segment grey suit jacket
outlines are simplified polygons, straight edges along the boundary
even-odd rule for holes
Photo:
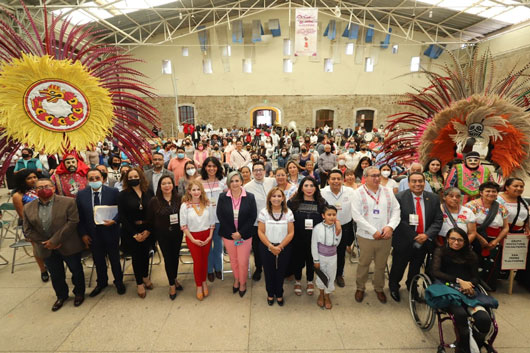
[[[154,195],[154,187],[152,182],[152,178],[154,169],[149,169],[144,172],[145,176],[149,184],[148,188],[149,188]],[[170,171],[165,168],[163,168],[162,171],[162,176],[169,176],[173,178],[174,181],[174,176],[173,172]]]
[[[80,252],[83,248],[82,243],[77,231],[77,226],[79,221],[79,217],[75,199],[58,195],[54,195],[54,199],[52,209],[52,220],[50,228],[50,236],[45,234],[38,212],[39,203],[39,199],[35,199],[24,206],[24,216],[23,227],[25,236],[30,239],[35,243],[36,255],[44,259],[51,255],[51,250],[45,248],[42,244],[43,241],[50,240],[53,245],[62,245],[57,249],[63,256],[68,256]]]

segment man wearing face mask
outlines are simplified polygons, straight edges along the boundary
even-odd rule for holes
[[[29,148],[25,148],[23,149],[22,150],[22,158],[18,160],[15,166],[14,172],[15,174],[24,169],[30,169],[35,170],[40,173],[41,173],[43,168],[42,164],[40,160],[36,158],[33,158],[33,151]]]
[[[75,200],[71,198],[55,195],[55,187],[50,179],[39,179],[36,184],[38,198],[28,203],[24,207],[23,227],[25,236],[34,242],[36,255],[44,260],[51,277],[53,286],[57,299],[52,308],[52,312],[60,309],[68,298],[69,290],[66,279],[64,262],[72,274],[72,281],[74,285],[73,291],[75,295],[74,307],[83,304],[85,291],[85,282],[83,268],[81,261],[81,252],[83,247],[77,231],[77,227],[79,220],[78,211]]]
[[[452,187],[456,187],[461,190],[463,196],[462,200],[463,204],[473,200],[479,197],[479,186],[486,181],[494,181],[489,169],[481,165],[479,152],[471,151],[465,155],[465,159],[464,164],[458,164],[452,167],[448,175],[445,188]]]
[[[85,163],[78,159],[74,152],[65,154],[61,163],[57,168],[55,173],[51,178],[56,190],[56,194],[75,198],[80,190],[84,189],[87,185],[87,181],[85,177],[89,169],[89,168]]]
[[[409,175],[413,173],[422,173],[423,171],[423,166],[419,163],[415,162],[411,164],[409,172]],[[405,178],[400,181],[398,189],[399,192],[409,189],[409,185],[408,178]],[[425,191],[430,192],[432,192],[432,189],[429,183],[425,183]]]
[[[116,287],[117,291],[120,295],[125,293],[125,287],[123,283],[123,275],[121,267],[119,249],[119,225],[117,224],[118,214],[112,219],[105,220],[101,223],[96,224],[94,220],[94,206],[117,206],[117,203],[119,191],[115,188],[110,187],[103,185],[103,175],[99,169],[92,169],[87,172],[88,187],[80,191],[76,200],[79,216],[78,232],[86,248],[90,248],[96,269],[97,277],[96,286],[89,295],[91,298],[97,296],[102,290],[108,286],[108,280],[106,258],[108,256],[114,278],[114,283]]]
[[[321,179],[321,188],[325,187],[328,178],[329,172],[337,166],[337,156],[331,153],[331,145],[326,144],[324,148],[324,153],[320,155],[318,162],[318,167]]]
[[[100,164],[96,166],[96,169],[100,170],[100,171],[102,175],[103,179],[102,181],[103,185],[109,186],[108,181],[108,176],[107,167],[101,164]]]
[[[343,154],[345,162],[346,167],[351,170],[355,170],[359,161],[359,158],[355,152],[355,148],[350,143],[350,145],[347,151]]]
[[[186,162],[190,161],[190,159],[186,157],[184,147],[177,147],[177,153],[176,157],[171,159],[167,168],[171,172],[173,173],[176,185],[181,178],[185,176],[185,171],[184,169]]]

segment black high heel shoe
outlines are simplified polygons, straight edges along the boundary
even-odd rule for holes
[[[239,295],[242,299],[246,293],[247,290],[246,289],[243,291],[239,290]]]
[[[274,298],[271,299],[267,298],[267,302],[269,306],[272,306],[274,303]]]
[[[233,287],[233,294],[237,293],[239,291],[239,287]]]

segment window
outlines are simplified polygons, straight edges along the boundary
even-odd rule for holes
[[[289,39],[284,39],[283,44],[283,52],[284,56],[290,56],[291,54],[291,40]]]
[[[335,126],[334,125],[334,110],[328,109],[321,109],[316,111],[315,116],[315,127],[317,128],[326,126],[331,127]]]
[[[399,45],[397,44],[396,44],[392,46],[392,54],[397,54],[399,49]]]
[[[195,125],[194,116],[194,107],[192,106],[179,106],[179,116],[180,124],[190,124]]]
[[[357,110],[356,115],[356,120],[355,129],[359,129],[359,126],[364,128],[366,132],[370,132],[373,130],[374,122],[375,111],[371,109],[364,109],[360,110]]]
[[[353,55],[354,51],[354,43],[347,43],[346,48],[345,54],[348,55]]]
[[[372,57],[366,57],[365,60],[365,69],[364,67],[365,72],[373,72],[374,68],[374,61]]]
[[[329,73],[333,72],[334,67],[333,66],[333,59],[329,58],[325,58],[327,59],[324,59],[324,72],[328,72]]]
[[[208,74],[212,74],[213,72],[212,63],[211,59],[207,58],[205,59],[203,59],[203,73]]]
[[[283,62],[283,69],[284,73],[292,73],[293,69],[293,64],[291,60],[289,59],[284,59]]]
[[[189,51],[188,47],[182,47],[182,56],[184,57],[188,57],[189,55]]]
[[[171,75],[172,73],[172,67],[171,60],[162,60],[162,74],[167,75]]]
[[[418,56],[416,57],[412,57],[410,67],[410,71],[413,72],[418,72],[420,68],[420,57]]]
[[[243,59],[243,72],[246,73],[252,73],[252,60],[250,59]]]

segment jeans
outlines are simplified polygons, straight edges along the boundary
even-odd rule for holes
[[[212,238],[210,252],[208,258],[208,273],[212,273],[217,270],[218,272],[222,270],[222,262],[223,244],[222,237],[219,235],[220,223],[216,223],[214,231]]]

